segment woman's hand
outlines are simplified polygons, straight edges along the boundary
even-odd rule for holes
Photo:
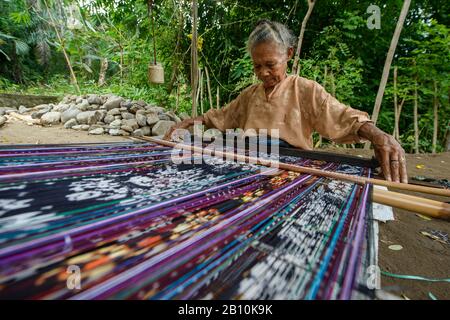
[[[170,141],[171,140],[171,136],[174,130],[179,129],[187,129],[191,126],[195,124],[195,122],[200,122],[201,124],[204,120],[203,115],[195,118],[192,118],[184,120],[172,126],[164,136],[163,139],[164,140]]]
[[[387,134],[376,127],[371,123],[365,123],[359,130],[358,135],[371,141],[373,145],[376,157],[380,163],[383,174],[386,180],[397,182],[408,183],[406,164],[405,152],[399,143],[392,136]]]
[[[186,119],[172,126],[167,132],[164,136],[163,139],[164,140],[170,141],[171,139],[172,133],[177,129],[188,129],[192,124],[193,126],[193,119]]]

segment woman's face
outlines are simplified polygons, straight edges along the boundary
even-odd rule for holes
[[[252,50],[251,54],[253,62],[255,75],[263,82],[264,89],[272,88],[286,77],[287,62],[292,56],[293,52],[293,48],[289,48],[287,52],[283,52],[277,44],[273,42],[265,42],[257,44]]]

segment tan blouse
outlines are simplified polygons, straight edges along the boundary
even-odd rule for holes
[[[259,129],[279,129],[279,138],[298,148],[309,150],[313,148],[312,132],[316,131],[323,136],[338,143],[353,143],[362,141],[357,133],[362,124],[371,121],[367,113],[352,108],[341,103],[316,82],[298,76],[290,75],[275,86],[271,93],[267,97],[262,83],[255,84],[243,90],[237,98],[221,109],[212,109],[204,114],[205,125],[210,128],[216,128],[223,132],[227,129],[240,128],[244,130],[255,129],[257,133]]]

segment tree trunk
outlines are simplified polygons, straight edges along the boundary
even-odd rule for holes
[[[417,84],[417,80],[415,81],[414,94],[414,136],[415,140],[414,147],[415,153],[418,154],[419,152],[419,139],[418,120],[418,95]]]
[[[394,138],[398,140],[399,139],[398,124],[399,119],[398,114],[398,110],[397,91],[397,76],[398,68],[396,65],[394,68],[394,73],[393,77],[394,77],[393,81],[394,93],[394,132],[393,134]]]
[[[101,64],[100,69],[98,82],[98,86],[102,86],[106,83],[105,78],[106,80],[106,74],[108,67],[108,60],[107,58],[103,58]]]
[[[403,26],[406,17],[408,12],[411,0],[405,0],[402,7],[401,11],[396,27],[385,62],[381,80],[372,114],[372,122],[376,125],[384,93],[387,81],[389,76],[389,72],[394,55]],[[365,144],[365,149],[370,149],[370,142]]]
[[[179,50],[180,48],[184,22],[183,17],[182,11],[180,10],[179,26],[176,45],[174,51],[174,57],[172,71],[171,79],[168,85],[167,90],[168,94],[170,95],[173,89],[175,81],[177,78],[177,74],[178,68],[181,58],[179,55]]]
[[[74,72],[68,55],[65,48],[65,44],[64,40],[61,36],[60,34],[54,18],[48,5],[46,0],[44,0],[44,3],[48,12],[50,19],[51,20],[56,34],[59,42],[61,46],[67,65],[68,66],[72,81],[78,94],[81,95],[81,93],[80,89],[78,85],[77,79]]]
[[[217,85],[216,96],[216,108],[219,109],[220,107],[220,90],[218,86]]]
[[[208,70],[208,69],[205,65],[205,70],[207,86],[209,101],[210,110],[212,108],[213,108],[212,94],[211,90],[210,81]]]
[[[192,112],[191,117],[197,117],[197,105],[196,96],[198,84],[198,63],[197,40],[197,25],[198,7],[197,0],[192,0],[192,18],[193,22],[192,27],[191,55],[191,79],[192,101]]]
[[[434,109],[434,122],[433,133],[432,152],[433,154],[436,153],[437,138],[438,132],[438,92],[437,83],[435,79],[434,81]]]
[[[301,51],[302,44],[306,25],[309,19],[313,9],[316,2],[316,0],[308,0],[308,10],[302,22],[301,28],[296,51],[292,70],[292,74],[300,74],[300,66],[299,62]]]

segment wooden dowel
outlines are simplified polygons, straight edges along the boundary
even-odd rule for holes
[[[341,173],[327,171],[318,169],[283,163],[278,161],[271,160],[267,160],[260,158],[250,157],[233,153],[205,149],[180,143],[176,143],[151,137],[141,137],[144,140],[171,147],[175,147],[200,153],[217,156],[244,162],[249,162],[271,167],[277,167],[284,170],[292,171],[311,174],[336,179],[349,181],[360,184],[370,183],[375,185],[379,185],[402,190],[412,191],[436,195],[450,197],[450,190],[414,185],[403,183],[392,182],[384,180],[378,179],[355,176]]]
[[[295,165],[282,163],[277,161],[245,156],[234,153],[223,152],[215,150],[205,149],[180,143],[176,143],[151,137],[135,137],[138,139],[176,148],[184,149],[195,153],[212,155],[245,162],[257,163],[268,167],[276,166],[280,169],[331,178],[348,181],[360,184],[373,183],[372,181],[379,182],[383,180],[372,179],[344,174],[299,166]],[[378,203],[419,213],[436,218],[450,220],[450,205],[442,202],[432,200],[379,189],[373,189],[373,200]],[[422,187],[428,189],[434,189],[432,188]]]
[[[441,202],[408,195],[394,192],[377,189],[373,189],[373,201],[379,203],[402,209],[411,211],[429,216],[435,218],[450,220],[450,205],[446,203]]]

